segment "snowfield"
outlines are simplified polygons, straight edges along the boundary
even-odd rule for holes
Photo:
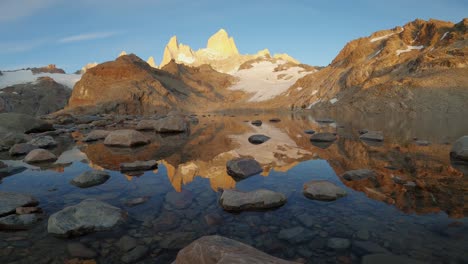
[[[420,46],[406,46],[408,47],[404,50],[398,50],[396,51],[396,55],[398,56],[402,53],[410,52],[412,50],[420,50],[424,48],[424,46],[422,45]]]
[[[56,82],[68,87],[71,89],[74,87],[75,83],[81,79],[81,75],[77,74],[66,74],[46,73],[34,74],[29,70],[17,70],[19,71],[5,72],[1,72],[4,74],[0,76],[0,89],[17,84],[27,83],[31,83],[36,82],[37,78],[46,76],[51,78],[55,80]]]
[[[253,68],[240,70],[232,74],[236,77],[238,77],[239,81],[228,89],[233,90],[240,90],[253,95],[248,101],[251,102],[257,102],[269,100],[285,92],[299,79],[312,72],[300,67],[292,67],[283,71],[274,72],[274,69],[280,65],[287,63],[286,61],[281,60],[274,63],[269,61],[256,62],[252,64]]]

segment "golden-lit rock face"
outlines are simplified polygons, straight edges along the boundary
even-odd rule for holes
[[[224,29],[220,29],[220,30],[208,39],[207,45],[207,49],[213,50],[221,56],[229,57],[232,56],[239,55],[239,53],[235,43],[233,37],[229,37],[227,32]]]

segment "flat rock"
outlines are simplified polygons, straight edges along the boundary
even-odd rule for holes
[[[40,218],[35,214],[26,214],[20,215],[12,214],[0,218],[0,230],[25,230],[29,228],[34,224],[40,220]]]
[[[25,162],[28,163],[34,163],[53,162],[57,160],[57,159],[56,155],[46,150],[42,149],[35,149],[28,153],[24,159]]]
[[[372,255],[367,255],[363,257],[361,263],[364,264],[396,264],[394,263],[403,264],[422,264],[426,262],[424,262],[412,259],[409,258],[405,256],[401,256],[390,254],[370,254]]]
[[[468,163],[468,135],[460,138],[454,143],[450,152],[450,155],[453,160],[461,162]]]
[[[189,245],[178,252],[176,259],[173,264],[191,264],[196,263],[211,264],[236,263],[243,264],[241,263],[250,264],[262,264],[266,263],[273,264],[291,264],[296,263],[284,260],[271,256],[248,245],[225,237],[214,235],[216,236],[204,236],[194,241]]]
[[[383,133],[380,131],[368,131],[368,132],[363,134],[359,137],[361,140],[372,141],[381,142],[384,140]]]
[[[248,141],[253,144],[261,144],[269,140],[271,138],[265,135],[259,134],[255,134],[257,135],[253,135],[248,138]]]
[[[258,210],[269,209],[279,207],[285,204],[287,200],[286,196],[281,193],[275,192],[270,190],[262,189],[248,192],[243,192],[235,190],[224,190],[224,191],[220,198],[220,203],[223,208],[228,211]]]
[[[51,148],[57,146],[57,142],[55,141],[53,137],[49,136],[40,136],[29,141],[28,144],[35,146],[39,148]]]
[[[303,191],[304,196],[311,199],[325,201],[332,201],[340,198],[346,196],[346,191],[331,182],[323,180],[314,180],[308,182],[304,184]]]
[[[107,181],[110,177],[108,173],[104,171],[93,170],[91,171],[87,171],[81,174],[70,181],[71,184],[81,188],[86,188],[102,184]]]
[[[269,118],[269,122],[276,123],[280,122],[282,120],[279,118],[271,118],[270,120]]]
[[[48,222],[48,232],[60,236],[70,236],[81,235],[97,231],[110,230],[119,224],[125,221],[125,213],[120,209],[98,200],[94,199],[87,199],[76,205],[67,207],[62,210],[55,213],[50,216]]]
[[[71,242],[73,243],[68,243],[67,246],[68,253],[73,257],[77,257],[87,259],[93,258],[97,256],[97,253],[91,249],[82,244],[83,243]]]
[[[100,130],[92,130],[83,140],[83,142],[90,142],[105,139],[111,132],[112,131]]]
[[[136,128],[136,130],[143,131],[147,131],[156,129],[155,128],[155,124],[156,126],[157,122],[156,120],[140,120],[137,125]]]
[[[315,237],[316,233],[302,227],[292,227],[294,228],[283,229],[279,232],[278,237],[279,239],[286,240],[290,243],[294,244],[303,243],[309,241]]]
[[[255,160],[250,158],[237,158],[228,161],[226,167],[227,165],[227,171],[228,175],[241,179],[243,179],[262,172],[263,170],[259,163]]]
[[[315,131],[310,129],[308,130],[304,130],[304,133],[312,135],[313,134],[315,134]]]
[[[350,240],[345,238],[329,238],[327,242],[327,247],[336,250],[343,250],[349,248],[351,244]]]
[[[23,194],[6,192],[0,192],[0,216],[4,216],[6,215],[15,213],[17,207],[35,206],[38,205],[38,201],[33,197],[32,196]]]
[[[183,116],[175,115],[173,116],[167,116],[167,117],[155,120],[154,129],[156,132],[161,133],[178,133],[187,132],[189,129],[189,125],[187,121]]]
[[[255,121],[251,121],[251,124],[255,126],[261,126],[262,125],[262,121],[260,120],[253,120]]]
[[[375,175],[374,171],[367,169],[360,169],[358,170],[353,170],[345,172],[342,176],[345,180],[350,181],[361,180],[371,178],[371,179],[375,179],[376,177],[376,173]]]
[[[137,161],[130,163],[121,163],[120,166],[120,170],[123,171],[143,171],[152,170],[158,167],[158,165],[157,161],[153,160],[148,160],[150,161]]]
[[[125,205],[130,207],[135,206],[142,204],[146,202],[150,199],[150,196],[142,196],[144,197],[139,197],[131,199],[129,199],[125,201]]]
[[[416,145],[421,146],[429,146],[430,144],[430,142],[425,140],[416,140],[415,143]]]
[[[15,211],[16,213],[16,214],[20,215],[27,214],[42,213],[42,209],[38,207],[35,207],[29,206],[27,207],[17,207]]]
[[[315,133],[317,134],[313,134],[310,139],[311,142],[334,142],[337,138],[335,134],[331,133]]]
[[[104,144],[108,146],[123,147],[131,147],[148,144],[150,141],[146,136],[139,132],[135,130],[130,130],[124,129],[126,130],[120,130],[112,131],[105,139]]]
[[[27,154],[31,151],[40,147],[31,144],[25,143],[20,143],[12,146],[9,151],[9,154],[12,156],[26,155]]]
[[[335,120],[328,118],[319,118],[314,120],[317,122],[320,123],[334,123],[335,121]]]

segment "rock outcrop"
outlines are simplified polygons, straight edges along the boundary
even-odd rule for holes
[[[33,74],[46,73],[54,73],[65,74],[65,72],[63,69],[57,68],[55,64],[49,64],[49,65],[42,67],[35,68],[31,68],[31,70]]]

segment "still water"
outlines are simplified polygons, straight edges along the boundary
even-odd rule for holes
[[[133,149],[109,148],[100,141],[89,144],[79,141],[88,131],[77,132],[57,139],[67,143],[52,151],[61,156],[56,164],[41,168],[28,165],[28,170],[3,179],[0,185],[0,191],[30,194],[37,198],[44,213],[44,219],[28,231],[0,232],[0,263],[73,263],[68,247],[70,243],[79,242],[90,250],[92,259],[99,263],[121,263],[125,253],[117,242],[124,236],[130,236],[147,250],[132,262],[138,263],[171,263],[180,249],[201,236],[217,234],[244,242],[277,257],[307,263],[360,263],[362,255],[374,253],[389,253],[406,256],[428,263],[468,263],[468,207],[465,202],[468,191],[468,178],[464,167],[452,165],[449,156],[451,143],[468,132],[467,124],[444,119],[411,117],[403,120],[396,118],[356,118],[332,117],[337,121],[332,123],[318,123],[316,115],[246,115],[198,114],[199,123],[191,126],[191,134],[163,135],[145,132],[153,140],[150,145]],[[111,231],[95,233],[73,238],[57,238],[47,233],[47,217],[67,206],[74,205],[87,198],[96,198],[128,211],[128,222]],[[269,211],[233,213],[223,211],[218,202],[222,189],[234,189],[246,191],[264,188],[286,194],[288,202],[278,209]],[[302,195],[303,184],[314,179],[326,179],[345,189],[348,195],[336,201],[324,202],[309,200]],[[226,162],[236,154],[254,157],[264,168],[262,173],[237,182],[226,173]],[[77,188],[69,183],[72,178],[92,168],[109,172],[112,177],[104,184],[85,189]],[[119,171],[119,163],[138,160],[158,160],[158,169],[135,175],[124,174]],[[364,180],[349,183],[340,177],[346,170],[370,168],[377,173],[377,181]],[[338,139],[332,144],[312,144],[304,130],[337,133]],[[382,130],[386,140],[380,144],[359,141],[359,129]],[[260,145],[251,145],[247,139],[253,134],[269,135],[270,140]],[[348,246],[333,248],[329,243],[335,238],[343,238],[349,242]],[[8,164],[23,164],[3,154],[1,160]],[[417,145],[414,138],[431,142],[428,146]],[[261,119],[264,123],[258,127],[246,121]],[[134,205],[128,203],[137,197],[145,203]],[[281,122],[268,122],[271,117],[279,117]],[[289,236],[280,236],[280,232]]]

